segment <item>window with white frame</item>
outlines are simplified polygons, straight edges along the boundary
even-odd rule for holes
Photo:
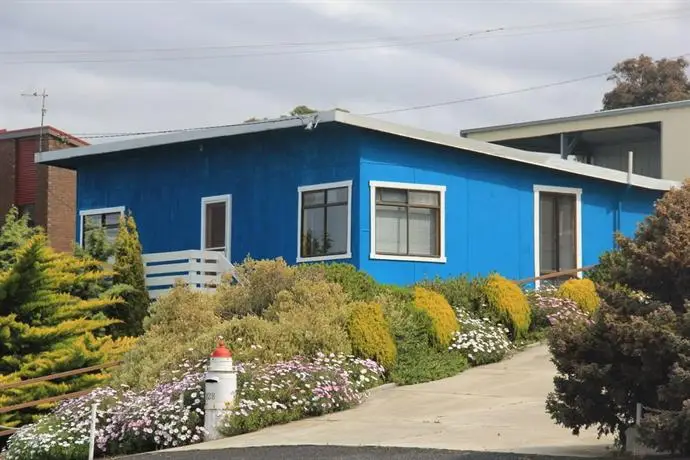
[[[445,186],[410,184],[371,181],[370,185],[372,198],[372,252],[371,257],[428,261],[445,261],[445,243],[444,216]]]
[[[80,211],[80,244],[83,246],[88,242],[91,235],[96,231],[102,230],[108,242],[114,243],[119,229],[120,218],[124,213],[124,207],[115,207],[111,208],[107,208],[87,210]]]
[[[351,205],[351,194],[352,180],[332,183],[303,186],[298,188],[299,214],[298,219],[298,261],[309,260],[326,260],[351,257],[350,240]]]

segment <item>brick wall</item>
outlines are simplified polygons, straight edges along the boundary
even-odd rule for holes
[[[46,230],[48,238],[52,247],[59,251],[71,251],[75,235],[76,207],[76,172],[61,168],[43,165],[37,165],[37,187],[33,218],[35,223],[41,226]],[[16,183],[16,142],[13,138],[9,140],[0,140],[0,225],[7,212],[14,203]],[[44,149],[55,150],[74,147],[51,137],[44,140]]]
[[[15,189],[15,171],[16,158],[15,149],[15,139],[0,140],[0,226],[4,221],[5,216],[14,203]]]
[[[75,239],[76,203],[76,171],[50,166],[38,165],[43,171],[39,173],[39,191],[42,195],[46,208],[46,220],[45,227],[52,247],[60,251],[71,251]],[[49,150],[56,150],[73,147],[63,143],[52,137],[49,141]],[[44,175],[46,180],[41,180]]]

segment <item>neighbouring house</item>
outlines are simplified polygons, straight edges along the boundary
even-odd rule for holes
[[[76,175],[74,171],[50,165],[37,165],[34,161],[34,155],[38,150],[51,151],[88,145],[86,142],[51,126],[45,126],[15,130],[0,130],[0,226],[11,206],[16,206],[22,214],[28,214],[32,224],[39,225],[45,229],[51,245],[56,249],[62,251],[70,251],[74,240],[75,228],[74,218],[76,206]],[[39,143],[43,146],[39,150]]]
[[[580,115],[503,125],[460,130],[461,136],[517,148],[559,155],[563,158],[571,157],[581,162],[624,171],[628,170],[629,151],[633,152],[632,168],[634,173],[657,178],[681,181],[690,176],[690,100],[603,111]]]
[[[36,154],[38,163],[77,170],[77,241],[85,240],[86,221],[103,226],[114,225],[121,212],[131,211],[137,221],[147,266],[147,284],[151,292],[164,292],[176,277],[186,277],[195,285],[214,278],[211,262],[221,273],[248,255],[256,259],[282,257],[289,263],[336,260],[353,264],[383,282],[403,284],[437,276],[498,272],[510,278],[520,279],[593,264],[602,252],[613,247],[615,230],[629,235],[653,207],[655,200],[677,183],[566,160],[548,154],[536,153],[390,123],[335,110],[301,118],[295,117],[175,133]]]

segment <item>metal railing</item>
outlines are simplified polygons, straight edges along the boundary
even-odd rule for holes
[[[115,367],[121,365],[123,361],[115,361],[53,374],[0,385],[0,391],[21,387],[41,382],[49,381],[83,374]],[[47,404],[63,400],[75,398],[86,395],[92,391],[92,389],[83,390],[50,397],[7,406],[0,407],[0,414],[7,413],[44,404]],[[9,436],[16,432],[18,428],[6,427],[0,426],[0,437]]]

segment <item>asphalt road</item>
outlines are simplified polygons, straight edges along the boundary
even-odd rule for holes
[[[583,460],[582,457],[551,456],[522,454],[479,452],[409,448],[387,447],[298,446],[271,446],[265,447],[230,448],[219,450],[197,450],[153,453],[119,458],[122,460],[274,460],[297,459],[354,460],[384,460],[388,459],[405,460],[575,460]],[[587,460],[612,460],[613,457],[607,457],[595,458],[591,457]]]

